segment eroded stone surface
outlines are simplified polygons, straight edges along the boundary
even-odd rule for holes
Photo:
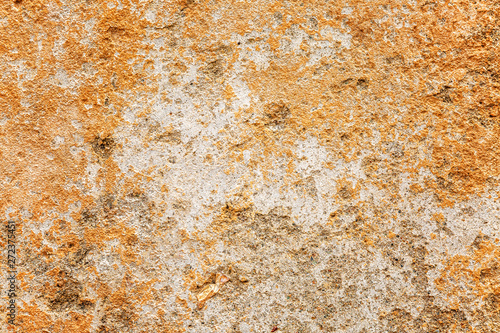
[[[1,219],[18,221],[19,294],[17,332],[497,332],[500,325],[500,266],[498,182],[500,174],[499,33],[500,4],[496,1],[305,1],[167,0],[75,1],[15,0],[0,3],[0,95]],[[200,305],[197,297],[222,274],[230,279]],[[9,328],[3,319],[2,332]]]

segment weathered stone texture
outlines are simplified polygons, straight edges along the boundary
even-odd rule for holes
[[[0,212],[3,221],[18,221],[19,289],[17,327],[8,326],[5,319],[7,303],[3,301],[1,331],[34,332],[241,332],[500,332],[500,245],[499,241],[500,119],[500,2],[493,0],[394,0],[353,1],[307,0],[272,1],[268,0],[4,0],[0,2]],[[0,239],[5,248],[5,232]]]

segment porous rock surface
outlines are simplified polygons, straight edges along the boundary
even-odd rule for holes
[[[3,219],[17,222],[18,288],[16,327],[6,325],[6,283],[2,283],[2,332],[217,332],[500,332],[500,260],[498,191],[500,176],[500,3],[495,0],[359,0],[345,1],[323,0],[4,0],[0,2],[0,213]],[[3,259],[1,275],[6,282],[6,263]],[[209,298],[199,303],[200,292]],[[5,249],[6,233],[0,236]]]

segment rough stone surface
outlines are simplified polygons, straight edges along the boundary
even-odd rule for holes
[[[2,283],[1,332],[179,332],[360,332],[500,332],[500,245],[499,241],[500,119],[500,3],[495,0],[351,0],[288,0],[4,0],[0,2],[0,210],[3,223],[10,219],[18,223],[18,326],[7,326],[6,282]],[[6,233],[0,237],[3,248],[1,280],[6,281]]]

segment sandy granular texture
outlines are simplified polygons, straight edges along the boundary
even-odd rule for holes
[[[500,245],[499,241],[500,127],[500,3],[495,0],[366,0],[362,1],[306,0],[1,0],[0,7],[0,211],[2,223],[17,222],[18,288],[16,327],[7,326],[6,233],[2,231],[2,293],[0,330],[25,333],[144,332],[361,332],[500,332]]]

